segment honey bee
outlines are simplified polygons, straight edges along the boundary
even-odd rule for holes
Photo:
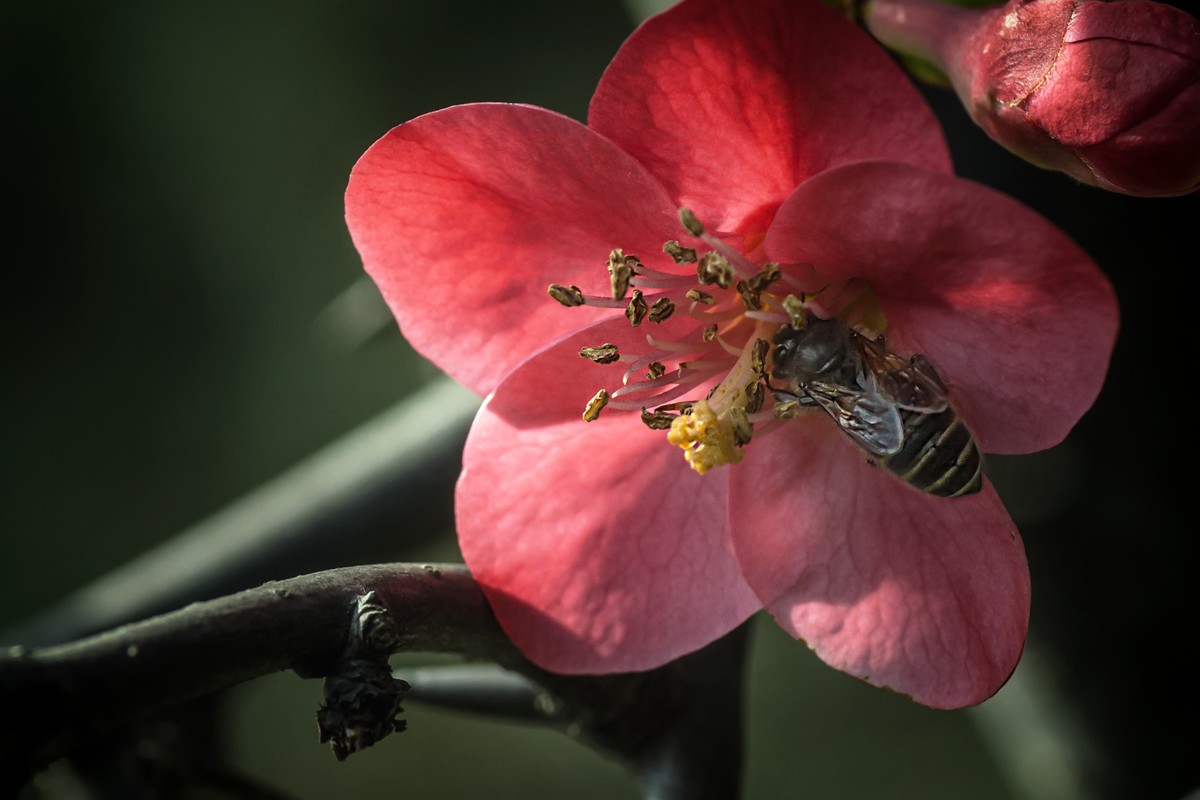
[[[767,384],[778,400],[793,398],[802,406],[819,406],[875,462],[919,490],[941,497],[956,497],[977,492],[982,488],[982,457],[971,433],[948,403],[948,389],[929,361],[919,354],[907,359],[888,350],[882,336],[873,341],[838,319],[820,319],[810,314],[800,328],[785,324],[775,335],[770,378],[778,385]]]

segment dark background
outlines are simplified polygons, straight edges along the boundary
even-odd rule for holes
[[[399,400],[438,372],[413,355],[388,322],[366,342],[347,326],[336,299],[360,280],[361,268],[342,221],[342,192],[355,158],[391,126],[437,107],[477,100],[530,101],[582,119],[594,84],[634,21],[620,2],[292,2],[162,4],[136,0],[110,5],[9,4],[4,11],[8,214],[4,311],[3,474],[0,516],[0,629],[15,623],[227,504]],[[1195,396],[1195,278],[1198,199],[1144,200],[1110,195],[1028,166],[982,137],[949,93],[930,89],[961,174],[1017,196],[1060,225],[1091,253],[1117,286],[1123,328],[1102,397],[1064,445],[1041,455],[991,460],[992,476],[1025,536],[1035,586],[1030,646],[1012,682],[980,709],[933,712],[830,670],[768,623],[756,626],[751,666],[747,797],[1179,798],[1199,783],[1195,665]],[[410,796],[637,797],[622,769],[559,735],[413,706],[409,731],[339,765],[317,741],[312,720],[320,685],[286,673],[247,684],[225,697],[216,727],[234,765],[301,798]],[[401,535],[374,560],[458,560],[452,533],[430,529],[425,536]],[[30,796],[65,797],[63,776],[49,773]]]

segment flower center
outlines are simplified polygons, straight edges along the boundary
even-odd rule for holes
[[[882,332],[883,319],[866,284],[853,281],[807,293],[802,288],[818,282],[815,269],[808,265],[785,265],[765,261],[761,266],[729,243],[736,236],[708,231],[688,209],[680,209],[680,220],[687,233],[710,248],[702,253],[675,240],[664,243],[663,251],[676,266],[695,265],[695,274],[661,271],[646,265],[639,257],[614,248],[605,263],[612,287],[610,296],[585,296],[578,287],[552,284],[547,291],[553,299],[568,307],[587,305],[621,309],[634,328],[648,322],[658,326],[679,312],[695,324],[681,326],[677,317],[672,338],[647,332],[644,352],[621,352],[611,342],[581,349],[580,356],[601,364],[628,363],[619,387],[601,388],[586,405],[582,418],[588,422],[597,419],[603,408],[640,412],[642,422],[653,430],[667,430],[667,441],[681,448],[689,465],[701,475],[716,466],[737,463],[751,438],[796,413],[795,403],[779,402],[766,389],[767,365],[774,335],[785,325],[800,326],[810,309],[821,316],[839,316],[868,331]],[[736,237],[753,254],[765,236]]]

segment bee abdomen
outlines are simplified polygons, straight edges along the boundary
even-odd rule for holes
[[[883,467],[920,490],[941,497],[955,497],[976,492],[982,488],[982,458],[971,434],[959,417],[951,409],[934,414],[910,411],[901,411],[905,437],[900,451],[882,461]]]

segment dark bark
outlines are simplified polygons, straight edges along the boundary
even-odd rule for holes
[[[641,778],[650,798],[728,798],[737,796],[740,779],[743,630],[665,667],[643,673],[600,676],[563,676],[545,672],[526,661],[504,635],[478,586],[462,566],[392,564],[337,569],[278,582],[198,604],[71,643],[45,648],[12,647],[0,656],[0,706],[7,710],[0,732],[1,788],[18,788],[38,769],[100,735],[159,710],[265,674],[291,668],[304,678],[356,674],[345,666],[362,655],[353,644],[361,629],[354,612],[361,598],[374,591],[396,625],[388,650],[457,653],[467,658],[491,661],[525,676],[538,688],[538,712],[551,724],[577,734],[581,740],[625,762]],[[468,680],[458,706],[488,705],[485,692],[471,699]],[[455,694],[443,686],[442,699]]]

